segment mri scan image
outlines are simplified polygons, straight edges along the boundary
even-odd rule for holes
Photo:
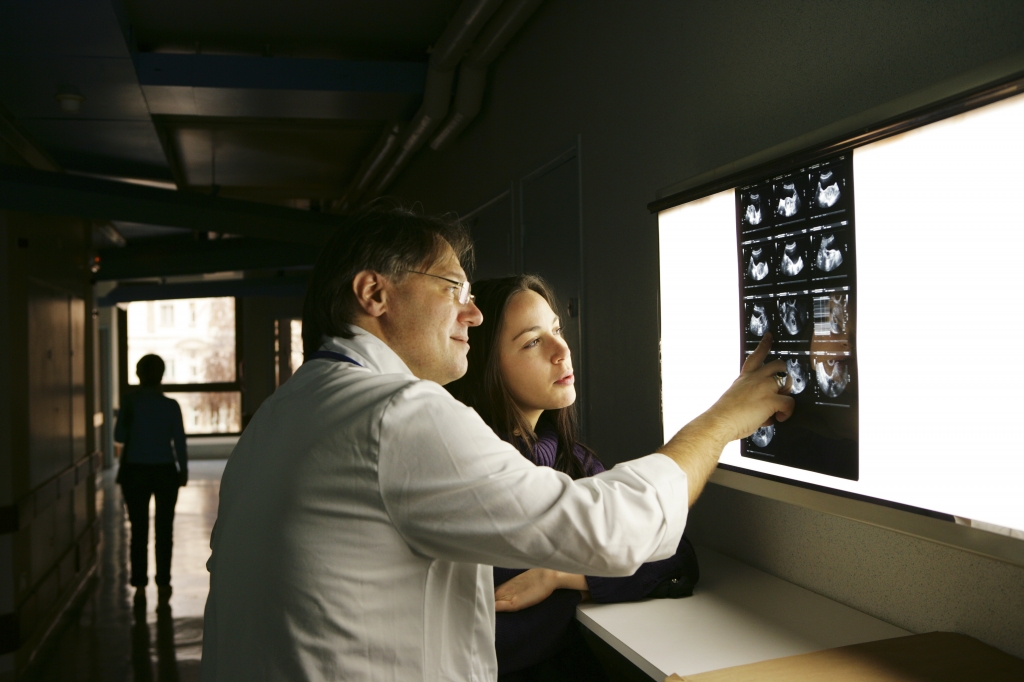
[[[842,394],[850,382],[850,374],[845,360],[831,357],[820,357],[814,359],[815,373],[819,388],[824,395],[831,398],[836,398]]]
[[[810,317],[810,307],[807,299],[795,296],[780,296],[776,301],[781,329],[790,336],[798,336],[804,329]]]
[[[753,444],[759,447],[766,447],[774,437],[775,429],[775,425],[771,425],[767,426],[762,426],[750,436],[750,438]]]
[[[837,248],[839,245],[836,240],[836,235],[832,234],[822,235],[816,257],[816,264],[818,269],[824,272],[831,272],[840,267],[843,263],[843,253]]]
[[[750,333],[758,337],[762,337],[769,327],[769,321],[764,304],[756,303],[753,304],[748,326]]]
[[[806,368],[799,358],[790,358],[786,360],[787,372],[791,382],[791,386],[790,395],[799,395],[806,389],[808,375]]]
[[[765,246],[753,248],[751,252],[747,270],[750,278],[756,281],[764,280],[768,275],[770,271],[767,255],[765,252]]]

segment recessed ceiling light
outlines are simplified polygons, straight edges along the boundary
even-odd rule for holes
[[[81,105],[85,98],[76,88],[69,86],[62,86],[59,90],[55,97],[63,112],[76,113],[80,110]]]

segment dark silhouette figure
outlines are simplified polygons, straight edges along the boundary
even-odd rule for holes
[[[163,395],[160,388],[165,365],[158,355],[146,355],[138,361],[137,372],[141,386],[136,392],[124,396],[115,430],[115,439],[124,444],[117,481],[121,485],[131,527],[130,557],[131,565],[131,585],[138,588],[137,600],[148,582],[147,549],[149,530],[149,500],[155,496],[156,573],[155,578],[161,602],[165,603],[170,596],[170,575],[174,511],[179,487],[186,484],[188,476],[186,443],[180,407],[176,401]]]

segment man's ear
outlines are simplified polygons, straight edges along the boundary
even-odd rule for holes
[[[353,290],[357,303],[364,313],[377,319],[387,311],[388,294],[383,277],[378,273],[367,269],[356,274],[352,281]]]

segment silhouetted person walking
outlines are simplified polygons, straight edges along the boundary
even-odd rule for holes
[[[151,496],[155,496],[156,574],[155,578],[161,602],[166,602],[170,595],[170,575],[174,510],[179,488],[187,483],[188,475],[186,441],[180,407],[176,401],[163,395],[160,387],[165,367],[163,360],[157,355],[150,354],[141,358],[136,367],[141,386],[138,390],[123,397],[115,431],[115,439],[124,444],[117,481],[121,486],[131,525],[130,559],[131,563],[131,585],[139,589],[136,597],[148,583],[147,564],[149,525],[149,503]]]

